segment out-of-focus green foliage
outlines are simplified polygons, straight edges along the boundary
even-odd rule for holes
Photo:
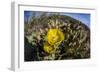
[[[72,17],[56,14],[47,15],[45,12],[44,14],[37,18],[36,17],[32,17],[32,21],[28,24],[25,24],[25,30],[24,28],[25,34],[24,32],[25,41],[24,39],[25,43],[25,61],[33,61],[50,60],[55,60],[72,59],[81,59],[90,58],[90,29],[84,24],[78,20],[71,18]],[[59,45],[55,46],[52,47],[56,48],[55,52],[51,54],[44,51],[43,46],[44,48],[44,44],[46,41],[46,36],[49,29],[60,29],[64,34],[64,39]],[[32,50],[29,52],[27,51]],[[30,56],[32,57],[29,57]]]

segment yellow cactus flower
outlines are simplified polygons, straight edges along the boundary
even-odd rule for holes
[[[45,52],[50,54],[54,52],[56,50],[54,48],[47,43],[45,43],[44,46],[44,50]]]
[[[59,43],[64,40],[64,36],[63,32],[59,29],[49,29],[47,33],[47,40],[50,45],[56,45],[54,44]]]

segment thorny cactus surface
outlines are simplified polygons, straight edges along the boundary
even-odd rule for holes
[[[90,29],[84,24],[78,20],[72,18],[68,16],[53,14],[48,16],[44,14],[37,18],[33,17],[31,21],[29,22],[31,23],[25,24],[25,30],[24,28],[25,34],[24,32],[25,43],[24,47],[25,51],[25,61],[34,61],[51,60],[56,60],[73,59],[81,59],[90,58]]]

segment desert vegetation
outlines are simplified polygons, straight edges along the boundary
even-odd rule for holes
[[[62,60],[67,59],[65,60],[74,59],[83,59],[90,58],[90,28],[85,25],[85,24],[80,21],[73,18],[65,15],[55,14],[48,14],[44,13],[37,17],[32,17],[30,21],[27,23],[28,22],[24,22],[24,53],[24,57],[25,61],[35,61],[52,60]]]

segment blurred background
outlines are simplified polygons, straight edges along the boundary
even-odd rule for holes
[[[84,23],[85,24],[89,27],[90,27],[90,17],[91,15],[87,13],[69,13],[65,12],[67,13],[59,13],[60,15],[64,15],[69,16],[78,20]],[[24,20],[25,22],[29,22],[32,17],[37,17],[41,16],[44,12],[35,11],[24,11]],[[53,13],[45,12],[45,13],[49,15],[50,14],[55,14],[57,13]]]

